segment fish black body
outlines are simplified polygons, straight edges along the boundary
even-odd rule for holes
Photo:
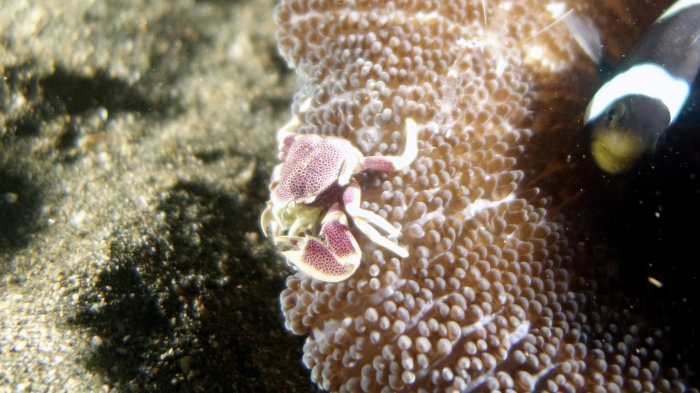
[[[594,159],[600,168],[609,173],[621,173],[629,170],[641,155],[654,149],[660,136],[676,119],[689,95],[690,87],[700,68],[700,0],[679,0],[670,7],[648,30],[617,68],[615,76],[601,87],[590,102],[585,115],[586,127],[590,128],[592,137],[591,148]]]

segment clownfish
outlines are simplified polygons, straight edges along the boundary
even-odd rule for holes
[[[653,151],[660,136],[676,119],[681,111],[690,92],[690,87],[700,67],[700,0],[678,0],[655,21],[617,68],[615,76],[598,90],[586,109],[584,120],[586,127],[591,129],[591,151],[595,162],[604,171],[614,175],[628,171],[643,153]]]

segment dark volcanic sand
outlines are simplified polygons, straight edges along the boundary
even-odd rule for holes
[[[0,376],[0,391],[229,391],[309,391],[313,389],[300,358],[303,340],[285,331],[277,298],[290,271],[262,235],[258,219],[268,197],[267,180],[276,159],[275,131],[289,119],[289,104],[296,87],[295,75],[277,54],[272,16],[275,1],[39,1],[0,1],[0,71],[5,80],[0,86]]]

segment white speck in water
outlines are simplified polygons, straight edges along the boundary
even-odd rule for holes
[[[663,285],[663,283],[653,277],[649,276],[648,278],[648,282],[653,285],[657,287],[657,288],[661,288]]]

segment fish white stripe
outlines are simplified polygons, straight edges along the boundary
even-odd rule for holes
[[[696,5],[700,5],[700,0],[680,0],[676,2],[669,8],[657,19],[655,23],[667,18],[671,17],[683,9],[691,7]]]
[[[584,119],[585,124],[595,119],[617,100],[628,95],[642,95],[662,101],[668,109],[670,114],[670,123],[674,121],[681,110],[689,94],[689,85],[685,80],[672,76],[661,66],[651,63],[645,63],[631,68],[627,71],[616,76],[600,88],[591,101],[586,111]]]

